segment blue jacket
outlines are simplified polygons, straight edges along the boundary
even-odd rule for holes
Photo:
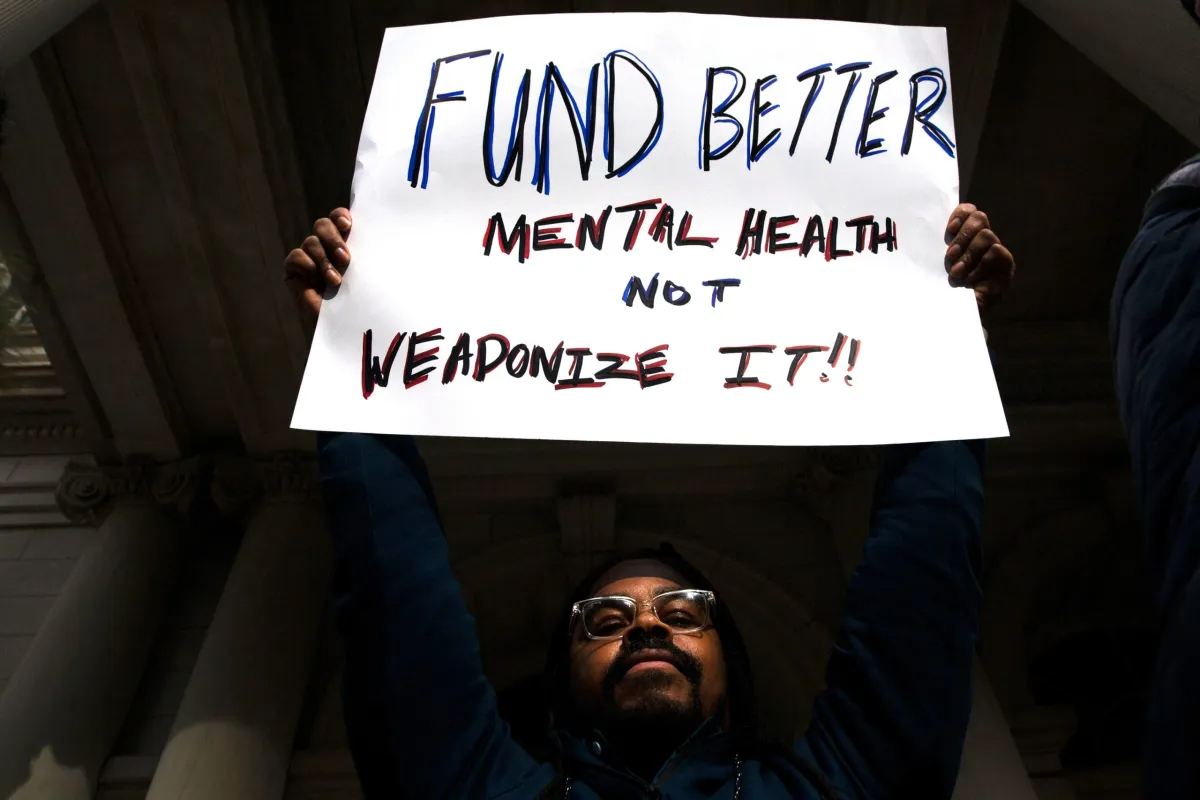
[[[345,715],[350,747],[366,798],[448,798],[521,800],[535,797],[555,779],[556,768],[536,761],[514,741],[497,711],[497,697],[484,676],[475,628],[454,575],[427,474],[412,438],[323,433],[318,441],[321,477],[335,548],[335,609],[345,651]],[[950,798],[955,784],[972,699],[971,668],[982,600],[980,584],[983,443],[952,442],[891,447],[877,485],[869,540],[847,590],[843,623],[828,667],[827,688],[815,701],[810,731],[794,745],[796,754],[816,765],[845,798]],[[572,797],[589,800],[731,798],[735,787],[730,737],[709,722],[672,757],[650,786],[616,764],[598,736],[586,742],[559,732],[553,738],[573,778]],[[790,758],[744,763],[742,798],[817,798],[817,791]]]
[[[1119,407],[1131,452],[1132,467],[1160,630],[1157,659],[1150,684],[1143,749],[1143,794],[1148,799],[1200,796],[1200,642],[1200,377],[1200,193],[1200,174],[1191,183],[1160,187],[1147,205],[1141,227],[1120,268],[1112,302],[1111,331]],[[1199,155],[1190,161],[1191,168],[1200,171]]]
[[[1110,326],[1119,409],[1131,451],[1135,488],[1145,535],[1157,609],[1164,619],[1170,616],[1200,564],[1200,336],[1200,185],[1177,185],[1157,190],[1147,205],[1140,230],[1121,265],[1113,296]],[[1187,162],[1200,168],[1200,155]]]

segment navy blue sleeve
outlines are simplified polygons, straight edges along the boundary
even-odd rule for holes
[[[1200,367],[1200,155],[1178,168],[1158,187],[1147,204],[1141,226],[1122,263],[1113,293],[1111,327],[1117,397],[1128,441],[1149,574],[1161,631],[1149,689],[1143,747],[1143,794],[1147,797],[1200,797],[1200,771],[1195,754],[1200,753],[1200,381],[1196,377]]]
[[[982,604],[981,563],[982,466],[985,444],[980,441],[891,446],[877,481],[869,536],[862,559],[849,581],[841,629],[828,666],[826,687],[814,704],[811,728],[798,746],[844,791],[859,799],[918,798],[929,800],[952,797],[972,702],[971,670]]]
[[[344,709],[349,743],[365,797],[493,798],[532,778],[539,765],[512,739],[507,725],[499,716],[494,691],[484,676],[474,624],[454,575],[426,470],[412,438],[345,434],[320,434],[318,445],[320,476],[335,553],[335,613],[345,650]]]
[[[1142,225],[1123,260],[1114,289],[1110,325],[1117,399],[1127,438],[1156,606],[1162,616],[1174,610],[1200,565],[1200,382],[1196,377],[1200,364],[1200,175],[1195,175],[1193,183],[1160,188],[1148,203]],[[1198,155],[1184,169],[1200,170]]]

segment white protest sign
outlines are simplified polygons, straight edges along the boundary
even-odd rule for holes
[[[324,302],[292,424],[304,429],[485,437],[726,444],[817,445],[881,443],[1006,436],[1007,428],[971,290],[949,287],[943,263],[945,223],[957,202],[958,168],[944,29],[665,13],[509,17],[387,30],[362,131],[352,193],[351,267],[340,289]]]

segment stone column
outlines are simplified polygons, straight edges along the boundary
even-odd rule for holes
[[[83,524],[103,521],[67,581],[0,700],[0,798],[12,800],[86,800],[93,796],[99,773],[123,723],[178,574],[182,549],[182,520],[169,506],[183,507],[193,499],[198,481],[193,463],[172,465],[136,464],[113,470],[71,464],[60,481],[57,498],[65,514]]]
[[[323,608],[328,598],[330,551],[311,463],[287,457],[268,462],[219,462],[214,478],[214,499],[223,508],[249,520],[242,543],[184,695],[176,721],[148,791],[148,800],[269,800],[283,797],[293,742]]]
[[[992,690],[982,664],[976,658],[973,670],[974,694],[972,711],[966,735],[959,776],[952,800],[1039,800],[1034,789],[1004,713]]]
[[[583,579],[589,571],[614,554],[615,542],[616,498],[612,493],[576,493],[559,497],[557,504],[557,512],[562,548],[568,573],[567,586],[572,586]]]
[[[863,557],[865,543],[869,533],[874,485],[881,459],[878,448],[862,447],[830,447],[814,449],[809,462],[795,477],[793,487],[794,497],[828,527],[841,569],[843,580],[847,582]]]
[[[1065,777],[1060,755],[1076,731],[1077,720],[1071,708],[1063,706],[1036,706],[1009,715],[1014,739],[1040,800],[1075,800],[1074,790],[1069,780]]]

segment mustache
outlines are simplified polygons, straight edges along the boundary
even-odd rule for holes
[[[612,690],[635,664],[631,658],[642,652],[648,650],[665,653],[671,662],[691,684],[698,685],[703,671],[702,665],[695,657],[681,649],[668,639],[659,639],[655,638],[624,642],[615,659],[607,670],[604,682],[606,689]]]

